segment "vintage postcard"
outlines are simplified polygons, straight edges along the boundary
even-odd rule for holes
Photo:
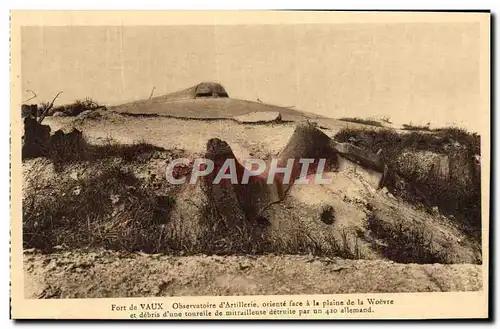
[[[12,11],[11,16],[11,275],[12,319],[417,319],[488,318],[490,143],[490,12],[132,11]]]

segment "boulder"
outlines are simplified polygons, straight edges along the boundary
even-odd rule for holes
[[[320,159],[326,159],[327,161],[326,166],[330,166],[332,159],[336,161],[336,155],[330,146],[330,138],[312,124],[308,122],[300,122],[297,126],[287,144],[278,156],[279,160],[279,167],[285,167],[288,160],[293,159],[294,163],[291,176],[290,183],[293,183],[301,174],[302,165],[299,161],[302,159],[314,159],[314,163],[309,166],[310,173],[314,172],[315,173]],[[291,184],[283,184],[280,190],[280,195],[282,199],[286,192],[291,186]],[[280,175],[276,175],[277,180],[281,179]],[[324,171],[328,171],[327,167]]]
[[[265,177],[259,176],[250,176],[247,184],[240,184],[245,170],[245,167],[238,161],[231,148],[226,142],[214,137],[207,142],[207,149],[205,157],[214,161],[215,167],[212,173],[204,178],[205,186],[207,192],[213,203],[218,209],[219,213],[227,217],[231,217],[239,219],[247,218],[251,220],[257,220],[262,210],[269,206],[270,204],[281,200],[277,190],[277,185],[271,184],[267,184]],[[228,180],[223,180],[218,184],[212,184],[219,171],[227,159],[234,159],[236,167],[237,184],[233,184]]]
[[[349,143],[341,143],[331,140],[330,144],[339,154],[353,161],[371,169],[382,172],[384,170],[379,154],[372,153],[371,151],[358,147]]]

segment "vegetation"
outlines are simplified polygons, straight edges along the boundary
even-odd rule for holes
[[[481,225],[481,216],[480,173],[473,163],[475,155],[480,155],[480,136],[474,133],[470,133],[462,129],[452,127],[438,129],[428,132],[421,132],[413,131],[404,135],[391,130],[355,129],[344,129],[335,135],[334,139],[341,142],[347,142],[353,138],[357,141],[358,146],[377,152],[382,149],[380,154],[382,161],[388,165],[390,175],[386,179],[384,183],[392,193],[413,203],[424,204],[429,211],[436,206],[446,213],[452,215],[464,224],[464,228],[469,229],[474,233],[479,234]],[[410,165],[401,163],[401,159],[406,152],[417,152],[419,151],[427,151],[448,156],[450,176],[456,179],[444,180],[433,172],[429,172],[424,175],[416,171],[417,163]],[[461,179],[467,174],[473,183],[464,185]],[[452,165],[455,160],[464,162],[456,166]]]
[[[388,124],[392,124],[392,120],[391,122],[390,117],[386,116],[384,116],[380,119],[383,123],[384,122]]]
[[[421,125],[403,124],[403,130],[420,131],[431,131],[430,127],[430,123],[426,124],[428,125],[423,126]]]
[[[412,225],[404,225],[400,222],[391,222],[382,220],[373,213],[368,216],[368,227],[374,236],[385,243],[376,245],[376,249],[380,250],[385,258],[392,260],[399,263],[418,263],[422,264],[443,263],[441,264],[452,263],[445,248],[439,250],[434,246],[432,234],[426,233],[421,225],[416,224]]]
[[[339,120],[347,122],[351,122],[356,123],[373,126],[382,127],[384,126],[379,122],[374,120],[373,120],[357,118],[358,117],[351,118],[345,117],[347,118],[340,118]]]
[[[59,112],[66,116],[76,116],[81,113],[85,111],[92,110],[90,111],[96,110],[103,107],[87,96],[84,100],[76,100],[74,103],[63,105],[50,109],[49,114],[52,115]],[[42,110],[47,104],[41,104]]]

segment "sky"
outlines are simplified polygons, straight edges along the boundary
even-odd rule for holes
[[[478,109],[480,102],[480,32],[478,23],[386,23],[202,26],[72,26],[55,27],[41,26],[23,27],[21,37],[21,74],[24,100],[30,97],[29,89],[37,93],[39,102],[51,100],[59,91],[63,91],[56,104],[61,104],[88,97],[102,104],[116,104],[148,98],[153,87],[155,96],[187,88],[202,81],[219,81],[227,90],[230,97],[251,100],[259,99],[266,103],[288,106],[334,118],[347,117],[365,118],[387,116],[395,123],[423,124],[430,122],[432,126],[457,125],[478,132],[482,123],[480,116],[470,114]]]

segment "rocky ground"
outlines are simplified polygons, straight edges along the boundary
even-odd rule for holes
[[[37,253],[33,250],[25,250],[24,260],[25,276],[25,298],[81,298],[171,296],[216,295],[269,295],[292,294],[320,294],[386,292],[476,291],[482,288],[481,266],[466,264],[443,265],[439,264],[400,264],[383,260],[348,260],[337,258],[286,255],[240,256],[200,256],[179,257],[157,254],[124,253],[100,250],[88,251],[62,251],[48,255]]]
[[[26,298],[74,298],[205,295],[314,294],[381,292],[467,291],[482,289],[480,244],[437,209],[433,214],[399,199],[384,189],[376,190],[350,169],[329,173],[336,183],[329,186],[307,185],[293,187],[285,200],[268,208],[264,213],[271,223],[268,231],[273,241],[279,241],[283,250],[287,248],[294,252],[254,256],[228,256],[145,254],[61,247],[50,255],[28,248],[24,256]],[[128,169],[149,188],[158,189],[158,180],[163,178],[166,163],[180,154],[194,155],[204,153],[209,138],[220,138],[228,143],[239,161],[249,157],[268,158],[279,153],[293,134],[297,122],[287,122],[263,124],[243,124],[230,120],[191,120],[168,117],[135,116],[99,110],[85,117],[48,117],[43,121],[54,131],[61,129],[68,132],[75,128],[81,130],[86,141],[93,145],[106,144],[110,139],[120,144],[146,143],[166,149],[154,152],[151,158],[117,162],[120,166]],[[116,161],[112,158],[92,163],[73,163],[56,172],[48,159],[37,158],[23,162],[25,174],[25,191],[36,191],[40,196],[58,198],[63,186],[69,191],[81,193],[82,180],[99,171],[104,163]],[[358,260],[297,255],[293,247],[302,237],[299,226],[311,234],[320,251],[325,239],[333,237],[341,243],[342,250]],[[401,254],[391,254],[386,251],[400,250],[406,257],[411,250],[410,242],[422,248],[410,257],[419,258],[424,253],[450,264],[437,264],[433,259],[427,264],[417,264],[413,260],[404,265],[390,261],[402,258]],[[331,138],[342,128],[361,125],[329,119],[316,118],[317,127]],[[195,218],[197,208],[187,215],[182,207],[194,198],[192,192],[181,192],[176,196],[178,207],[172,212],[181,214],[180,218]],[[336,213],[335,222],[327,224],[319,220],[318,212],[325,203],[332,204]],[[112,197],[122,200],[125,196],[118,191]]]

